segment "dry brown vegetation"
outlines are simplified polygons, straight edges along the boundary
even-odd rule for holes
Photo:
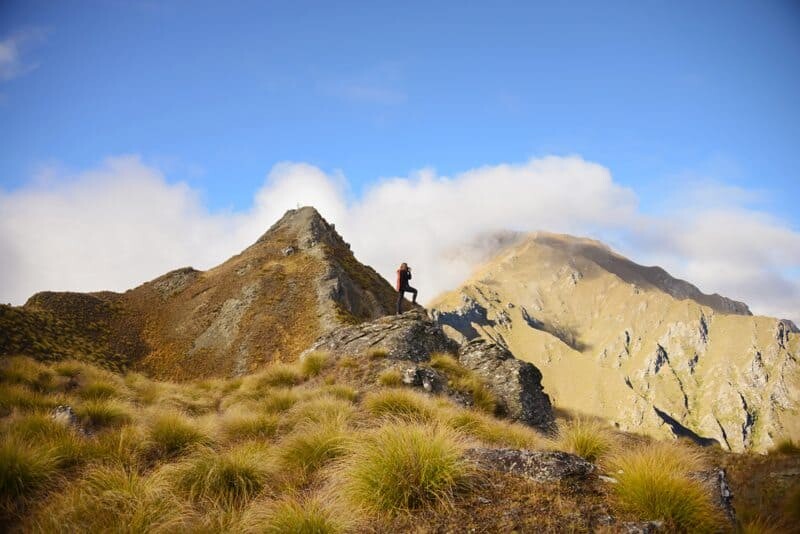
[[[0,359],[0,522],[23,531],[139,532],[143,531],[286,532],[504,531],[595,531],[600,518],[611,515],[621,520],[665,519],[677,529],[714,529],[720,525],[705,493],[682,475],[711,457],[669,443],[642,448],[643,440],[625,441],[598,424],[579,420],[564,424],[556,442],[523,425],[496,418],[477,407],[470,408],[404,387],[385,387],[377,380],[384,357],[353,356],[358,365],[342,366],[319,354],[312,363],[278,364],[242,378],[197,381],[180,384],[155,381],[134,373],[121,376],[81,361],[45,364],[21,357]],[[473,446],[572,450],[607,467],[620,481],[613,486],[594,478],[578,483],[538,484],[510,475],[486,471],[464,460],[462,450]],[[716,453],[729,464],[745,526],[764,524],[790,525],[798,494],[796,482],[773,494],[763,486],[748,493],[743,478],[769,464],[786,470],[797,469],[797,454],[777,453],[764,458]],[[643,508],[642,487],[690,497],[679,509]],[[52,419],[51,410],[60,403],[74,407],[82,431]],[[455,361],[447,361],[449,375],[461,373]]]

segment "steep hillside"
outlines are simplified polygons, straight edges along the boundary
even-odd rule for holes
[[[33,296],[23,307],[0,307],[0,354],[29,354],[48,361],[68,357],[89,360],[120,369],[132,367],[156,377],[178,379],[198,377],[239,375],[275,360],[291,361],[319,335],[333,327],[379,317],[393,311],[395,294],[391,286],[372,269],[359,263],[338,233],[311,206],[289,211],[250,247],[219,266],[203,272],[188,268],[175,270],[123,294],[108,292],[85,294],[44,292]]]
[[[705,295],[689,283],[672,278],[661,268],[639,266],[596,241],[537,232],[496,256],[456,290],[439,297],[431,306],[438,321],[457,337],[491,339],[507,346],[516,357],[532,362],[544,373],[543,385],[557,408],[603,417],[624,430],[647,433],[656,436],[685,435],[705,444],[715,440],[732,451],[767,449],[782,437],[800,436],[800,339],[792,322],[751,315],[744,304],[716,295]]]

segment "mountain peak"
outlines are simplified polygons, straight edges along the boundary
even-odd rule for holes
[[[336,246],[349,246],[335,230],[335,225],[327,222],[313,206],[304,206],[299,208],[287,210],[284,215],[267,230],[255,243],[261,243],[270,240],[279,235],[288,236],[296,241],[299,246],[307,248],[321,242]]]

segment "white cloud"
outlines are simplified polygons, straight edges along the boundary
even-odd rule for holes
[[[781,221],[733,202],[704,205],[699,201],[656,216],[640,213],[635,192],[614,182],[607,168],[578,157],[545,157],[520,164],[486,166],[446,178],[427,168],[405,177],[385,178],[368,189],[359,201],[348,202],[346,178],[303,163],[281,163],[274,166],[248,212],[210,214],[195,191],[184,184],[170,184],[159,170],[145,164],[136,156],[110,158],[96,169],[70,176],[59,173],[20,191],[0,194],[0,269],[0,300],[21,303],[33,292],[46,289],[87,291],[103,289],[124,290],[182,265],[209,268],[248,246],[286,211],[299,205],[314,205],[350,242],[357,257],[392,281],[396,266],[403,260],[415,266],[415,282],[423,302],[466,279],[474,265],[496,242],[485,237],[499,230],[527,231],[541,229],[593,236],[612,242],[635,261],[657,263],[708,292],[717,292],[748,302],[756,312],[800,319],[800,234]],[[704,184],[701,192],[683,198],[717,198]],[[732,198],[746,198],[746,190],[736,191]]]
[[[42,40],[44,36],[44,32],[40,29],[28,29],[23,31],[19,31],[0,41],[0,81],[7,81],[25,74],[35,69],[39,64],[29,62],[23,60],[23,52],[25,48]]]

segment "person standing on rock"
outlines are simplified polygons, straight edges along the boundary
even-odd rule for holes
[[[403,296],[405,292],[409,292],[413,294],[412,303],[416,304],[417,290],[408,284],[412,276],[410,267],[404,262],[397,271],[397,282],[396,287],[398,292],[397,307],[397,314],[401,314]]]

